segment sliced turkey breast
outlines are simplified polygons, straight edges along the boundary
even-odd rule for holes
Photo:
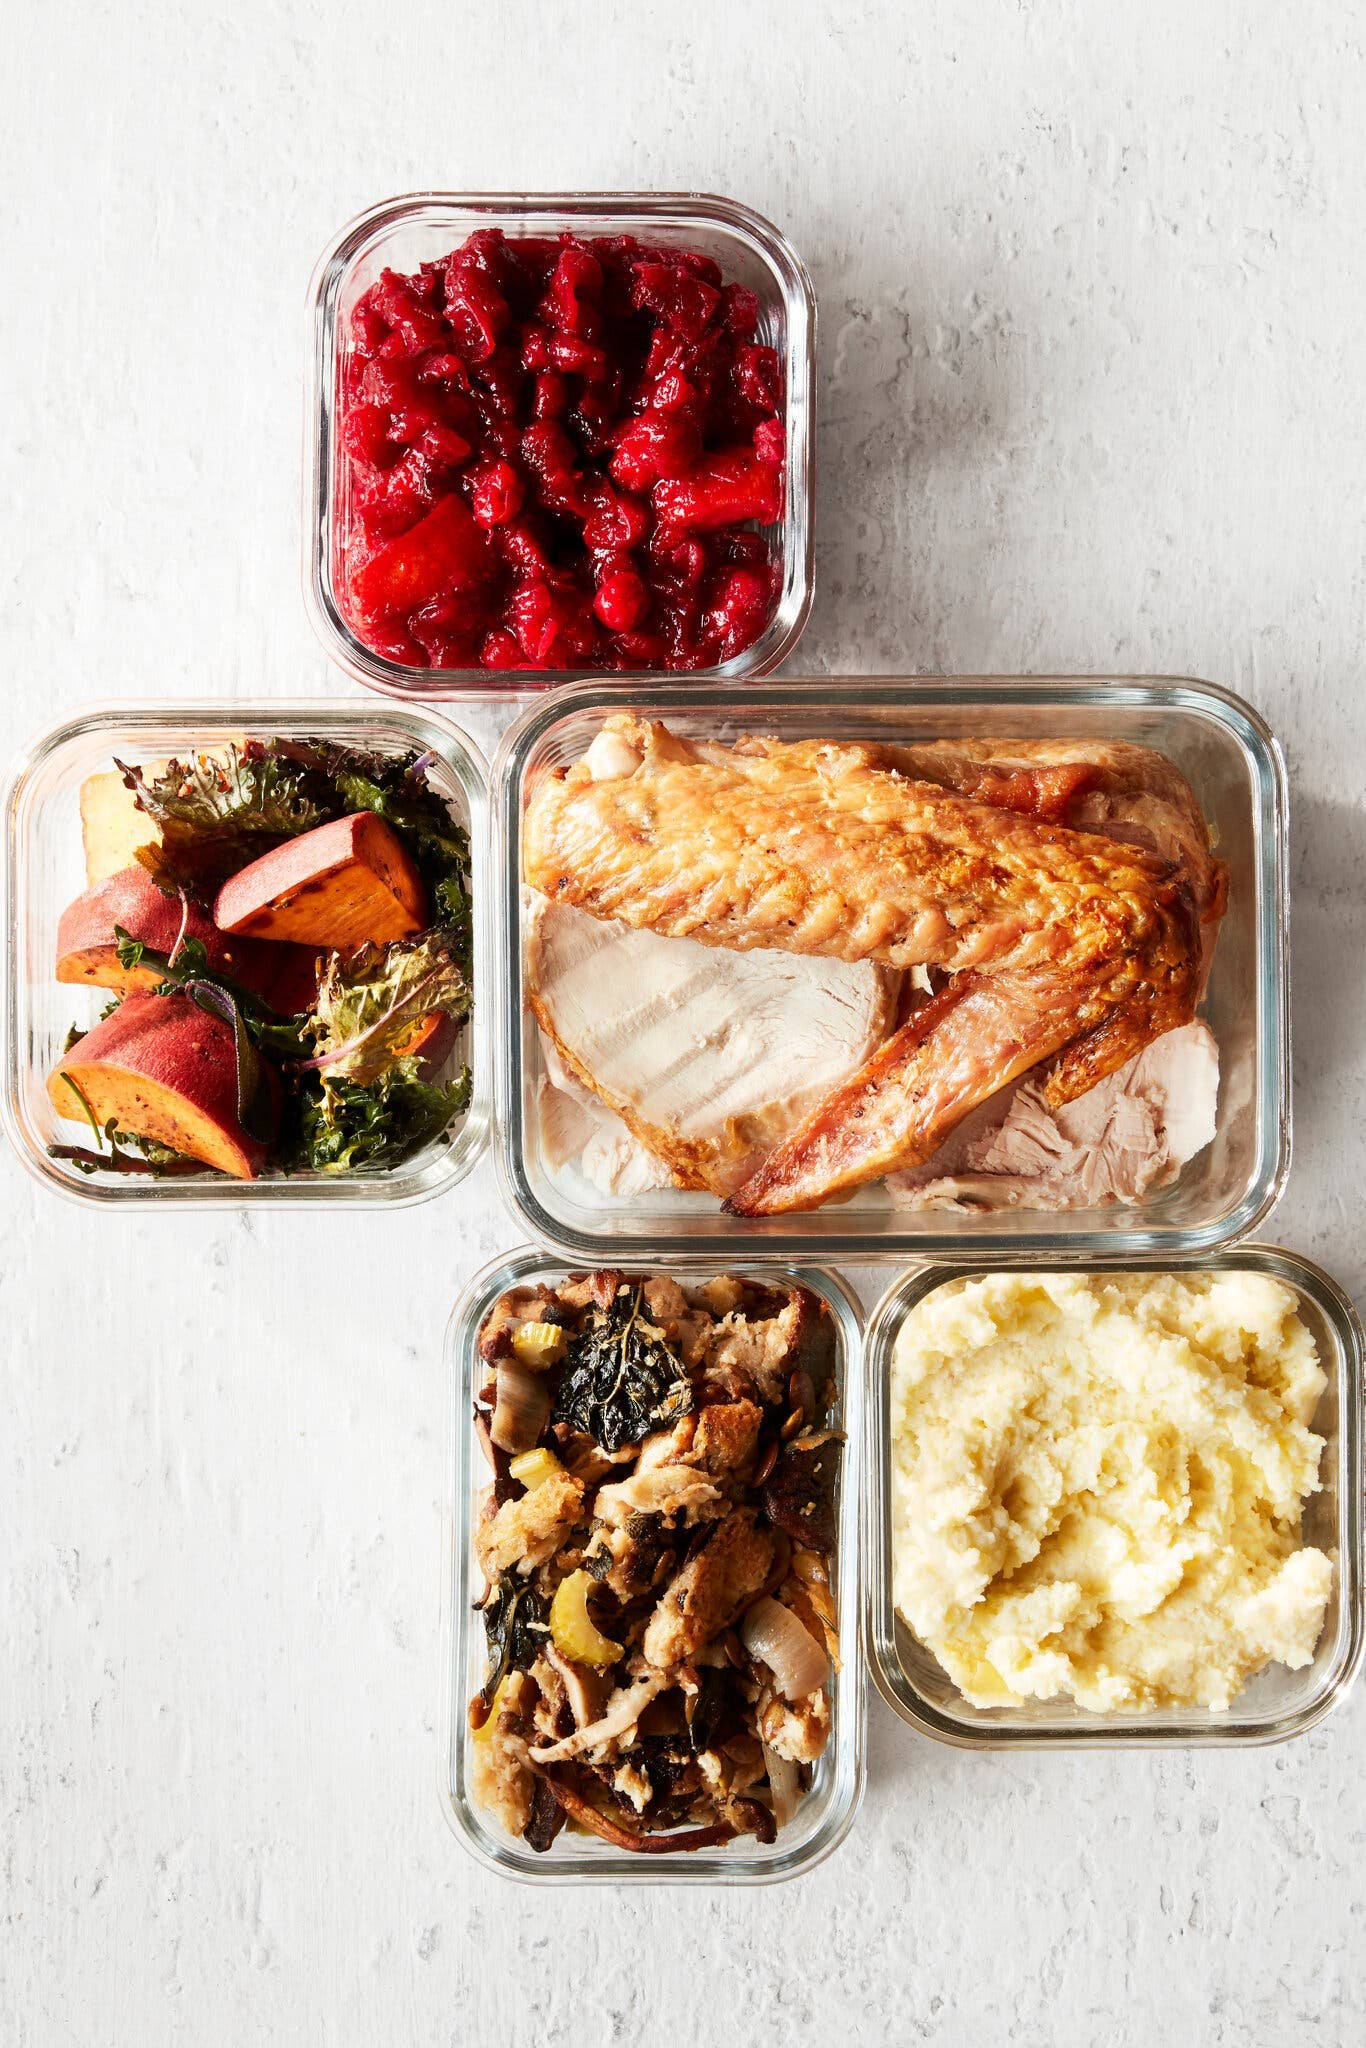
[[[528,923],[526,995],[544,1037],[567,1077],[608,1105],[649,1151],[668,1165],[675,1185],[727,1195],[744,1182],[768,1153],[834,1088],[856,1072],[895,1027],[898,975],[869,961],[851,962],[758,949],[740,953],[638,930],[535,895]],[[567,1111],[554,1104],[551,1115],[566,1123]]]

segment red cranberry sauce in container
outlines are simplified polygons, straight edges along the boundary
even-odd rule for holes
[[[796,645],[811,601],[814,306],[804,267],[771,225],[729,201],[685,195],[419,196],[376,207],[340,235],[314,275],[306,521],[309,610],[330,653],[358,679],[395,694],[485,695],[613,672],[711,671],[739,678],[767,673]]]

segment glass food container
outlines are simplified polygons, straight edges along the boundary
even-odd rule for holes
[[[1363,1650],[1363,1332],[1353,1304],[1326,1273],[1304,1257],[1278,1247],[1249,1244],[1207,1260],[1137,1258],[1123,1262],[1129,1271],[1244,1271],[1274,1276],[1294,1290],[1328,1380],[1312,1426],[1326,1440],[1320,1466],[1321,1490],[1305,1504],[1304,1539],[1334,1560],[1334,1585],[1314,1660],[1298,1671],[1273,1663],[1248,1683],[1224,1713],[1185,1709],[1099,1715],[1065,1700],[992,1708],[973,1707],[894,1609],[891,1524],[890,1369],[894,1342],[906,1313],[943,1283],[992,1270],[1061,1270],[1068,1262],[1037,1258],[922,1265],[894,1282],[869,1315],[865,1343],[867,1402],[864,1641],[872,1678],[892,1710],[913,1729],[965,1749],[1126,1746],[1154,1748],[1269,1744],[1303,1734],[1341,1702],[1359,1668]]]
[[[812,1257],[856,1261],[1000,1251],[1094,1260],[1194,1252],[1240,1238],[1267,1214],[1279,1196],[1289,1164],[1290,1116],[1286,948],[1286,789],[1279,747],[1259,716],[1236,696],[1207,683],[1177,679],[835,678],[766,682],[741,696],[705,682],[599,683],[570,689],[531,706],[505,736],[495,764],[499,914],[496,1158],[505,1194],[537,1237],[576,1259],[599,1259],[644,1242],[660,1257],[718,1253],[723,1242],[742,1244],[748,1257]],[[1202,1010],[1219,1044],[1221,1065],[1216,1136],[1172,1184],[1135,1203],[1064,1212],[1013,1209],[966,1215],[947,1210],[899,1211],[876,1184],[812,1213],[751,1219],[728,1218],[713,1195],[672,1190],[612,1197],[596,1190],[574,1166],[552,1166],[538,1108],[547,1072],[540,1035],[522,997],[525,928],[520,825],[527,787],[540,772],[581,757],[608,713],[632,708],[691,738],[734,739],[748,730],[787,739],[823,737],[901,742],[965,736],[1086,737],[1142,743],[1167,754],[1190,779],[1230,871],[1229,901]]]
[[[817,1268],[756,1266],[742,1257],[681,1269],[644,1248],[638,1259],[611,1263],[629,1278],[670,1271],[691,1282],[724,1272],[761,1280],[801,1283],[828,1304],[837,1330],[835,1425],[847,1432],[837,1500],[837,1584],[842,1670],[833,1677],[831,1734],[809,1791],[791,1820],[768,1847],[746,1836],[715,1849],[673,1853],[625,1852],[590,1834],[562,1830],[549,1851],[539,1855],[482,1811],[473,1796],[468,1765],[467,1702],[483,1681],[486,1668],[484,1632],[473,1606],[485,1585],[472,1546],[476,1501],[490,1476],[471,1424],[479,1329],[494,1300],[511,1286],[566,1277],[566,1267],[527,1247],[499,1257],[471,1280],[455,1305],[446,1334],[446,1366],[450,1411],[448,1479],[451,1497],[444,1534],[442,1688],[439,1722],[438,1793],[454,1833],[479,1860],[502,1875],[538,1882],[770,1883],[810,1870],[838,1846],[854,1821],[864,1779],[864,1689],[858,1642],[858,1538],[863,1383],[859,1307],[838,1276]]]
[[[489,981],[486,766],[474,745],[446,720],[424,711],[324,700],[277,703],[179,701],[87,709],[39,733],[13,764],[4,795],[4,894],[8,916],[8,967],[4,1022],[3,1127],[23,1162],[40,1182],[82,1202],[209,1206],[335,1202],[372,1207],[418,1202],[458,1182],[470,1171],[488,1138],[489,1034],[484,1008]],[[385,1173],[270,1175],[251,1181],[234,1181],[209,1170],[165,1179],[100,1172],[89,1175],[49,1154],[54,1142],[81,1142],[79,1129],[56,1117],[44,1084],[74,1021],[85,1029],[97,1019],[110,991],[57,982],[54,977],[57,925],[64,907],[86,888],[79,797],[85,778],[113,768],[114,757],[145,762],[229,740],[315,736],[367,750],[428,752],[431,781],[470,833],[476,1009],[450,1054],[449,1071],[469,1063],[474,1084],[470,1106],[451,1135]]]
[[[344,616],[337,589],[340,551],[351,516],[349,485],[338,442],[338,400],[352,309],[386,267],[410,274],[421,262],[440,260],[477,229],[500,228],[510,237],[575,233],[584,237],[630,234],[654,244],[700,251],[717,261],[728,280],[750,287],[761,301],[757,340],[776,349],[785,370],[786,504],[783,519],[765,531],[770,559],[782,568],[782,587],[772,618],[760,637],[713,673],[736,681],[770,672],[789,655],[804,628],[812,597],[814,548],[815,301],[806,268],[779,230],[752,210],[726,198],[690,193],[429,193],[398,197],[371,208],[344,228],[321,257],[310,285],[304,480],[305,593],[309,614],[329,657],[361,683],[396,696],[501,698],[582,678],[595,670],[428,669],[396,662],[366,646]]]

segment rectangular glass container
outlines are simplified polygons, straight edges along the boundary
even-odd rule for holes
[[[465,1178],[484,1147],[488,1131],[490,1033],[484,1013],[490,976],[487,847],[487,770],[475,745],[445,720],[425,711],[324,700],[277,703],[176,701],[86,709],[42,731],[13,762],[4,794],[3,888],[8,920],[2,1116],[5,1130],[22,1161],[40,1182],[80,1201],[102,1204],[237,1206],[241,1204],[345,1202],[355,1206],[385,1206],[422,1201]],[[54,978],[57,927],[62,911],[86,886],[78,792],[87,775],[112,769],[115,757],[144,762],[235,739],[315,736],[367,750],[427,752],[433,784],[469,831],[475,938],[475,1012],[451,1055],[452,1065],[470,1064],[474,1093],[450,1140],[432,1144],[389,1173],[270,1175],[246,1183],[211,1172],[161,1179],[82,1171],[48,1155],[54,1141],[80,1142],[79,1131],[56,1116],[44,1086],[73,1021],[88,1029],[109,997],[108,990],[61,983]]]
[[[477,1498],[490,1476],[472,1426],[479,1328],[494,1301],[511,1286],[566,1278],[566,1267],[528,1247],[501,1256],[473,1277],[455,1305],[446,1334],[446,1372],[450,1410],[448,1480],[450,1491],[444,1534],[441,1696],[437,1792],[454,1833],[479,1860],[503,1875],[535,1882],[771,1883],[811,1869],[833,1851],[849,1832],[861,1797],[864,1777],[864,1689],[859,1647],[859,1518],[862,1411],[861,1313],[855,1298],[836,1275],[816,1268],[757,1266],[742,1257],[687,1268],[688,1281],[726,1273],[772,1283],[786,1279],[805,1286],[828,1304],[835,1323],[837,1403],[832,1423],[847,1433],[836,1504],[838,1539],[836,1579],[842,1670],[833,1676],[831,1737],[815,1768],[812,1786],[789,1823],[769,1846],[746,1836],[709,1851],[641,1854],[618,1849],[595,1836],[562,1830],[549,1851],[539,1855],[480,1810],[469,1784],[467,1702],[483,1681],[486,1666],[484,1632],[472,1605],[485,1584],[471,1544]],[[610,1262],[629,1278],[678,1269],[644,1249],[636,1259]]]
[[[749,1257],[815,1257],[855,1261],[998,1251],[1008,1243],[1024,1253],[1089,1259],[1199,1251],[1240,1238],[1268,1213],[1279,1196],[1289,1164],[1290,1116],[1286,926],[1286,787],[1279,746],[1251,706],[1212,684],[1182,679],[834,678],[767,682],[743,694],[673,678],[648,686],[626,681],[579,686],[537,703],[507,732],[495,764],[499,914],[496,1161],[506,1196],[536,1236],[576,1259],[605,1257],[643,1241],[670,1259],[740,1243]],[[524,920],[520,826],[527,784],[541,771],[580,758],[610,712],[631,708],[688,736],[732,740],[749,730],[789,740],[818,737],[906,742],[960,736],[1085,737],[1141,743],[1167,754],[1189,778],[1230,870],[1230,893],[1202,1011],[1219,1043],[1221,1066],[1216,1137],[1171,1184],[1136,1203],[1058,1213],[1017,1209],[971,1216],[945,1211],[898,1212],[877,1185],[812,1213],[751,1219],[727,1217],[715,1196],[671,1190],[614,1198],[598,1192],[571,1168],[552,1171],[542,1148],[536,1104],[544,1067],[540,1036],[523,1000]]]
[[[814,583],[815,300],[804,265],[780,231],[757,213],[728,198],[696,193],[426,193],[402,196],[372,207],[342,229],[320,258],[309,289],[304,487],[304,580],[307,611],[330,659],[363,684],[396,696],[503,698],[580,679],[593,670],[436,670],[394,662],[365,645],[344,616],[336,591],[339,548],[350,515],[347,478],[338,443],[338,398],[351,312],[386,267],[404,273],[445,256],[477,229],[500,228],[510,237],[573,234],[587,237],[630,234],[657,245],[697,250],[715,259],[727,277],[752,289],[761,301],[757,340],[777,350],[785,370],[786,502],[783,520],[765,530],[772,560],[781,563],[784,581],[774,614],[762,636],[711,674],[737,681],[770,672],[791,653],[807,621]]]
[[[1136,1258],[1123,1263],[1132,1272],[1245,1271],[1273,1276],[1294,1290],[1328,1380],[1312,1425],[1325,1442],[1320,1468],[1321,1489],[1304,1508],[1303,1540],[1334,1558],[1334,1586],[1314,1660],[1299,1671],[1274,1663],[1250,1680],[1225,1713],[1174,1708],[1145,1714],[1090,1712],[1070,1700],[1030,1701],[1019,1707],[984,1708],[971,1705],[894,1609],[891,1519],[890,1367],[896,1336],[908,1311],[945,1282],[994,1270],[1062,1270],[1069,1262],[1041,1257],[922,1265],[895,1281],[870,1313],[866,1329],[865,1648],[873,1683],[895,1713],[914,1730],[965,1749],[1122,1746],[1151,1748],[1273,1744],[1308,1731],[1342,1701],[1360,1665],[1363,1651],[1363,1332],[1355,1307],[1328,1275],[1306,1258],[1276,1246],[1250,1244],[1205,1260]]]

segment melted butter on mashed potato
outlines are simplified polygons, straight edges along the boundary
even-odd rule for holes
[[[1225,1709],[1247,1679],[1273,1660],[1299,1668],[1313,1659],[1333,1576],[1328,1556],[1301,1543],[1301,1503],[1317,1489],[1322,1440],[1308,1427],[1327,1380],[1290,1288],[1264,1275],[1232,1273],[1088,1276],[1006,1273],[946,1283],[910,1311],[895,1340],[891,1393],[894,1596],[898,1610],[972,1703],[989,1707],[1068,1695],[1095,1712],[1195,1705]]]

